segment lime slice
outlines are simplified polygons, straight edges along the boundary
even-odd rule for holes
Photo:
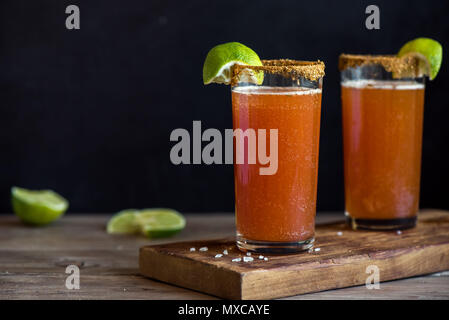
[[[238,42],[230,42],[228,43],[220,44],[211,49],[207,55],[203,68],[203,81],[205,85],[212,83],[231,84],[231,72],[232,66],[236,64],[245,65],[262,66],[262,62],[258,56],[253,50]],[[263,80],[263,72],[258,72],[255,73],[251,70],[249,68],[245,75],[245,81],[258,84],[262,84]]]
[[[138,210],[132,209],[128,209],[119,212],[112,217],[108,222],[107,227],[107,232],[110,234],[131,234],[138,233],[140,230],[139,226],[136,221],[136,215],[138,214]]]
[[[432,39],[428,38],[418,38],[413,40],[406,43],[400,50],[398,54],[399,57],[409,54],[418,56],[422,62],[422,66],[420,66],[421,74],[429,76],[430,80],[434,80],[438,73],[442,63],[443,52],[442,47],[440,43]]]
[[[185,220],[183,216],[178,212],[174,210],[170,209],[160,208],[155,209],[143,209],[136,217],[137,223],[139,224],[141,233],[150,238],[158,238],[171,236],[177,233],[182,230],[185,226]]]
[[[64,214],[68,207],[68,201],[53,191],[49,190],[40,190],[36,191],[15,187],[11,188],[12,206],[15,213],[23,222],[35,225],[44,225],[54,221]]]

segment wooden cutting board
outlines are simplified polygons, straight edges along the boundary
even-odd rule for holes
[[[141,274],[154,279],[229,299],[269,299],[364,284],[368,276],[367,267],[373,265],[379,267],[380,282],[441,271],[449,269],[449,212],[434,210],[428,210],[419,214],[419,220],[416,228],[405,230],[400,233],[394,232],[352,231],[343,223],[337,223],[317,226],[315,247],[320,250],[292,255],[268,256],[268,261],[260,260],[258,255],[252,254],[253,262],[231,262],[232,259],[247,256],[238,250],[234,244],[234,239],[228,239],[173,243],[163,245],[145,246],[140,249],[139,265]],[[230,253],[220,258],[215,258],[215,254],[221,254],[225,249]],[[207,247],[208,251],[198,251],[202,247]],[[196,251],[191,253],[190,249],[195,247]]]

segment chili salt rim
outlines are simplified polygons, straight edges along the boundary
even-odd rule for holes
[[[246,69],[257,71],[261,71],[272,74],[279,74],[287,78],[291,78],[292,80],[296,80],[300,78],[305,78],[312,81],[315,81],[321,78],[325,75],[324,68],[325,70],[325,63],[319,60],[315,61],[304,61],[285,59],[277,59],[273,60],[262,60],[262,66],[244,65],[237,64],[233,65],[231,83],[232,86],[236,85],[239,81],[239,77],[241,72]]]
[[[393,78],[414,78],[422,76],[420,65],[420,58],[412,53],[400,57],[393,55],[369,55],[347,54],[341,54],[339,57],[339,70],[343,71],[349,68],[354,68],[369,65],[381,65],[387,72],[391,72],[393,74]]]

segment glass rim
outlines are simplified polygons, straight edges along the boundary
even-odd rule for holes
[[[339,57],[339,70],[343,71],[349,68],[356,68],[371,65],[380,65],[388,72],[393,73],[393,78],[415,78],[422,77],[422,63],[419,57],[413,54],[408,54],[401,57],[394,55],[385,55],[341,54]]]
[[[241,73],[245,70],[262,71],[265,73],[282,75],[282,76],[296,80],[300,78],[305,78],[311,81],[316,81],[325,76],[324,70],[326,65],[320,60],[312,61],[308,61],[285,59],[274,59],[270,60],[261,60],[262,64],[261,66],[247,65],[235,64],[232,68],[232,77],[231,84],[237,84]]]

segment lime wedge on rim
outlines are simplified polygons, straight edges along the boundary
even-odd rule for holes
[[[430,80],[434,80],[438,73],[442,63],[443,54],[443,50],[441,44],[433,39],[427,38],[418,38],[413,40],[406,43],[399,51],[398,56],[401,57],[405,55],[415,55],[419,57],[422,62],[420,66],[421,74],[429,76]]]
[[[176,211],[171,209],[161,208],[155,209],[143,209],[136,217],[138,225],[139,224],[141,233],[150,238],[158,238],[171,236],[179,232],[184,228],[186,223],[184,217],[180,213]]]
[[[11,198],[13,210],[15,213],[23,222],[34,225],[44,225],[54,221],[64,214],[64,213],[68,208],[68,201],[58,194],[50,190],[32,190],[16,187],[11,187]]]
[[[245,65],[262,66],[262,62],[258,56],[253,50],[242,44],[237,42],[230,42],[222,44],[216,46],[209,51],[205,60],[203,68],[203,81],[205,85],[212,83],[227,84],[231,83],[231,67],[236,64]],[[258,84],[262,84],[263,80],[263,72],[256,72],[256,74],[250,70],[246,75],[245,81]]]
[[[107,232],[110,234],[131,234],[139,232],[140,230],[139,226],[136,221],[136,215],[138,214],[138,210],[132,209],[128,209],[119,212],[112,217],[109,221],[107,225]]]

